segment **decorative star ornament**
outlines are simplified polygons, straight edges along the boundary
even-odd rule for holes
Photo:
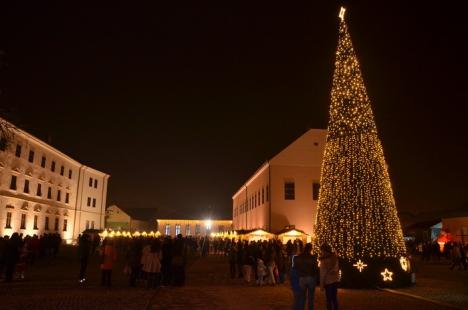
[[[400,258],[400,263],[401,267],[404,271],[408,271],[408,262],[407,258],[403,257]]]
[[[362,271],[366,266],[367,268],[367,264],[363,264],[365,263],[360,260],[355,264],[352,265],[354,266],[360,271],[358,272],[362,272]]]
[[[383,275],[383,281],[393,281],[392,276],[393,276],[393,272],[389,271],[386,267],[384,271],[384,272],[381,273],[382,277]]]

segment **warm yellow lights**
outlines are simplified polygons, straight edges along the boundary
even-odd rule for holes
[[[409,271],[409,262],[407,258],[402,256],[401,258],[400,256],[400,263],[401,267],[405,272],[408,271]]]
[[[344,21],[344,17],[346,9],[343,7],[341,7],[340,10],[339,14],[339,18],[343,21]]]
[[[340,16],[339,42],[336,53],[335,68],[333,78],[327,140],[323,159],[316,232],[318,245],[326,243],[332,246],[340,257],[351,263],[364,258],[369,265],[372,258],[392,257],[398,259],[406,254],[402,230],[399,221],[392,188],[383,150],[378,134],[370,102],[362,76],[359,64],[344,17],[345,9],[341,7]]]
[[[366,264],[360,260],[355,264],[352,265],[354,266],[360,271],[358,272],[362,272],[362,271],[366,266],[367,268],[367,264]]]
[[[393,281],[392,276],[393,276],[393,272],[389,271],[386,267],[385,270],[382,272],[381,273],[384,282],[389,281]]]

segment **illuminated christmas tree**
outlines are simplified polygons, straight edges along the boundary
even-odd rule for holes
[[[409,270],[402,230],[399,222],[390,180],[381,143],[378,137],[375,121],[358,62],[344,18],[344,7],[340,12],[340,20],[339,37],[331,95],[330,115],[327,140],[322,167],[321,182],[316,231],[318,245],[325,243],[331,245],[341,259],[342,282],[348,286],[395,286],[409,282]]]

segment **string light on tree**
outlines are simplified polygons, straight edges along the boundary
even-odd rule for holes
[[[378,134],[371,105],[362,76],[360,66],[351,39],[345,19],[345,9],[341,8],[339,15],[340,19],[339,35],[332,86],[327,139],[321,171],[321,186],[318,205],[316,232],[318,245],[326,243],[333,247],[341,259],[348,262],[350,267],[356,267],[362,271],[364,260],[368,265],[387,259],[393,259],[398,263],[399,258],[407,254],[383,150]]]
[[[358,272],[362,272],[362,271],[366,266],[367,268],[367,264],[364,264],[364,261],[363,263],[360,259],[356,264],[352,265],[354,266],[360,271]]]

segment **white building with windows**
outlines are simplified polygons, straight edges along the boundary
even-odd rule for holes
[[[295,141],[274,157],[262,165],[241,187],[233,196],[233,226],[235,230],[263,229],[276,234],[287,226],[294,226],[312,236],[316,219],[320,181],[321,167],[326,140],[327,130],[319,129],[310,129]]]
[[[157,227],[157,231],[163,236],[168,236],[175,237],[179,234],[181,234],[185,237],[186,236],[201,236],[199,237],[209,236],[213,233],[217,233],[228,232],[232,230],[232,220],[198,219],[156,219]]]
[[[40,235],[46,233],[59,233],[64,240],[71,243],[84,229],[104,229],[106,197],[109,175],[83,165],[42,141],[19,128],[13,128],[13,140],[7,144],[3,138],[0,142],[0,235],[10,235],[15,232],[25,235]]]

